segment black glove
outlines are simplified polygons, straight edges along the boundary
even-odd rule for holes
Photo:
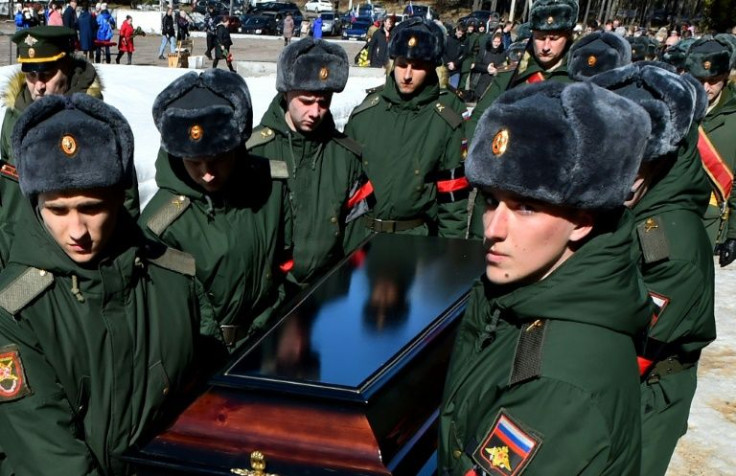
[[[719,263],[722,268],[728,265],[736,259],[736,239],[732,239],[728,238],[725,242],[721,244],[719,252]]]

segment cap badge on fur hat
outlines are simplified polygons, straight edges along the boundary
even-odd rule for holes
[[[547,19],[547,24],[553,24],[554,22],[554,17],[550,16]]]
[[[77,143],[75,138],[72,135],[68,134],[63,136],[60,143],[60,147],[63,153],[69,157],[73,157],[77,151]]]
[[[329,69],[325,66],[324,66],[320,69],[319,74],[319,78],[323,81],[327,80],[327,79],[329,76]]]
[[[710,70],[711,66],[712,65],[710,61],[705,61],[703,64],[703,68],[706,70]]]
[[[203,136],[203,129],[199,124],[195,124],[190,128],[189,133],[189,138],[193,141],[199,141]]]
[[[417,41],[415,37],[411,37],[408,41],[408,46],[411,48],[415,47],[417,43]]]
[[[588,66],[592,67],[596,65],[597,61],[597,59],[594,55],[590,55],[592,56],[589,56],[587,62]]]
[[[497,132],[492,141],[492,151],[494,155],[499,156],[503,155],[506,151],[508,146],[509,140],[509,133],[507,129],[502,129],[498,132]]]

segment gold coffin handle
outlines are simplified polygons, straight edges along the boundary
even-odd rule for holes
[[[229,471],[233,474],[243,476],[278,476],[278,475],[265,472],[266,464],[264,455],[259,451],[253,451],[250,456],[251,468],[250,470],[246,469],[233,468]]]

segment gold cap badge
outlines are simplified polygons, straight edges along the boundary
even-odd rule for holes
[[[325,66],[324,66],[320,69],[319,74],[319,76],[320,80],[325,81],[329,76],[329,69]]]
[[[28,53],[28,57],[30,58],[34,58],[36,53],[34,48],[29,48]]]
[[[415,37],[411,37],[408,41],[408,47],[411,48],[415,47],[417,43],[417,41]]]
[[[590,57],[589,55],[587,62],[588,66],[593,67],[595,66],[597,62],[597,58],[593,55],[591,55]]]
[[[197,124],[194,124],[189,130],[189,136],[192,141],[198,141],[202,138],[203,134],[203,130],[201,126]]]
[[[706,61],[703,63],[703,67],[705,70],[709,70],[710,69],[712,64],[711,63],[710,61]]]
[[[550,25],[554,23],[554,17],[551,16],[547,18],[547,24],[551,24]]]
[[[27,35],[25,41],[23,42],[29,46],[33,46],[38,40],[34,37],[30,35]]]
[[[62,137],[60,144],[61,149],[64,154],[70,157],[76,154],[78,148],[77,143],[74,137],[68,134]]]
[[[509,140],[509,135],[508,130],[502,129],[495,135],[492,141],[492,151],[494,155],[499,156],[505,153],[507,149],[508,144]]]

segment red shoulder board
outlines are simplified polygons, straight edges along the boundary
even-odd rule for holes
[[[6,402],[19,399],[32,392],[28,384],[17,345],[12,344],[0,348],[0,402]]]
[[[14,180],[17,181],[19,180],[19,176],[18,176],[16,167],[9,164],[3,164],[0,168],[0,174],[1,174]]]
[[[533,458],[542,443],[541,438],[534,434],[524,429],[518,424],[512,420],[511,416],[501,408],[494,422],[488,435],[476,449],[473,455],[473,460],[487,472],[491,475],[514,476],[520,476],[524,469]]]

